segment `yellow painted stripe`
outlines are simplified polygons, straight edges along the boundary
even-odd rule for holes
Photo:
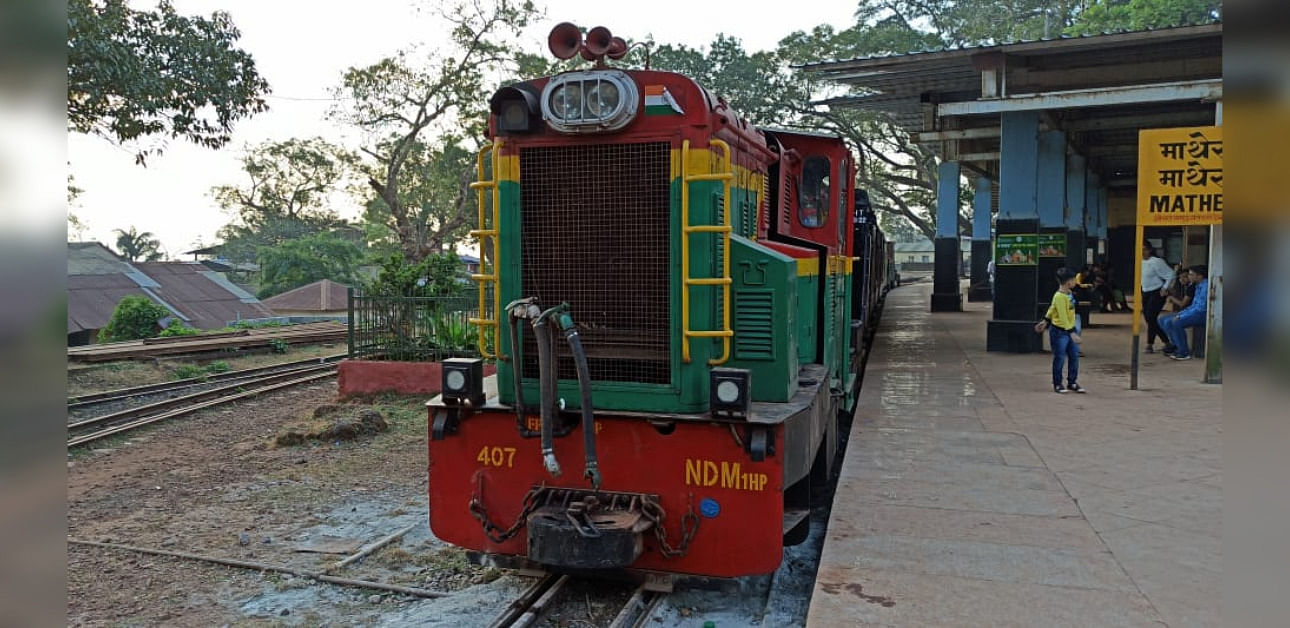
[[[497,181],[519,182],[520,178],[519,156],[514,154],[509,155],[503,155],[499,157],[497,167]]]
[[[819,275],[819,262],[818,258],[797,258],[796,261],[797,276],[801,277],[810,276],[815,276]]]

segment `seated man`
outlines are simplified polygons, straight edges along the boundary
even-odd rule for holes
[[[1158,323],[1161,330],[1165,329],[1164,322],[1174,317],[1181,311],[1185,309],[1193,302],[1196,286],[1190,280],[1190,268],[1180,267],[1177,271],[1176,279],[1166,290],[1166,307],[1170,310],[1159,314]],[[1164,353],[1169,354],[1174,353],[1176,348],[1172,346],[1168,337],[1164,338],[1165,344]]]
[[[1196,286],[1193,299],[1190,304],[1176,315],[1163,322],[1164,330],[1174,351],[1168,356],[1176,360],[1187,360],[1191,359],[1187,336],[1187,328],[1206,325],[1206,321],[1208,286],[1207,268],[1204,264],[1191,267],[1191,283]]]

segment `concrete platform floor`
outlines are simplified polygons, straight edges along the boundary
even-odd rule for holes
[[[867,370],[831,517],[808,617],[808,626],[1216,626],[1220,624],[1221,574],[1221,386],[1201,384],[1202,361],[1174,362],[1161,355],[1144,355],[1139,391],[1128,391],[1131,314],[1093,315],[1094,328],[1086,330],[1080,381],[1091,393],[1058,395],[1051,391],[1051,355],[987,353],[984,349],[990,303],[965,303],[966,312],[929,314],[930,282],[920,282],[891,291]]]

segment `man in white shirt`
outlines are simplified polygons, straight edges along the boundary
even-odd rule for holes
[[[1174,273],[1166,261],[1157,256],[1155,249],[1149,245],[1144,245],[1142,251],[1142,263],[1141,284],[1143,299],[1142,311],[1147,323],[1148,332],[1145,353],[1155,353],[1154,342],[1158,335],[1167,345],[1168,339],[1158,325],[1158,317],[1164,305],[1166,291],[1173,277]]]
[[[992,296],[994,294],[995,276],[995,268],[996,270],[995,262],[992,257],[988,262],[987,267],[987,271],[989,280],[990,288],[992,292]]]

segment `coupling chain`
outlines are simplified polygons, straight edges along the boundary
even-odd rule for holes
[[[523,507],[513,523],[508,528],[504,529],[492,522],[479,494],[473,495],[469,505],[470,512],[481,524],[487,537],[495,543],[502,543],[513,537],[526,525],[527,519],[537,508],[540,496],[546,491],[546,486],[537,486],[528,491],[523,500]]]
[[[681,518],[681,539],[679,545],[674,547],[669,543],[665,526],[666,512],[656,498],[649,496],[641,496],[641,507],[642,515],[653,524],[654,534],[659,544],[659,552],[668,558],[678,558],[687,554],[689,546],[698,530],[699,520],[693,508],[693,495],[690,495],[689,507],[687,511]]]

